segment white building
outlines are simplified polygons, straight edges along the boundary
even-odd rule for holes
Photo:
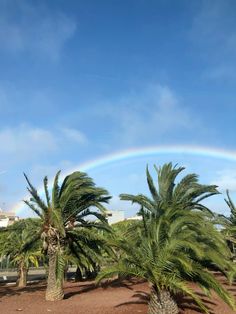
[[[124,210],[116,210],[112,211],[110,210],[106,212],[107,220],[108,220],[108,224],[110,224],[110,225],[118,222],[126,220],[125,219],[125,217]]]
[[[14,222],[19,220],[19,217],[14,214],[16,213],[10,212],[5,212],[0,209],[0,228],[2,227],[6,227],[13,224]]]
[[[142,220],[142,216],[136,216],[138,215],[126,218],[126,220]]]

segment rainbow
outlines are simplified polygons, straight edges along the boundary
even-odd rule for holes
[[[82,171],[88,171],[102,166],[111,164],[116,163],[121,161],[135,158],[153,156],[159,155],[176,154],[190,155],[203,157],[207,157],[232,161],[236,161],[236,151],[214,148],[197,146],[183,145],[178,145],[174,146],[173,145],[169,146],[154,146],[126,149],[128,150],[117,151],[83,163],[81,163],[71,169],[70,169],[62,173],[65,176],[77,170]],[[21,201],[16,204],[13,208],[14,212],[19,215],[25,208],[25,204]],[[39,193],[43,193],[43,187],[38,188]],[[23,198],[23,199],[27,199],[28,195]]]

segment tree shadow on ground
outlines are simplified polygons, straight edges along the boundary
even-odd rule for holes
[[[176,295],[176,299],[180,312],[181,313],[185,313],[187,309],[188,310],[194,311],[197,313],[203,313],[199,306],[196,304],[194,300],[189,297],[188,297],[181,295]],[[136,300],[128,301],[119,304],[115,306],[118,307],[136,304],[145,304],[147,305],[150,299],[150,297],[149,293],[142,291],[135,291],[134,296],[133,294],[132,298],[136,298]],[[213,311],[212,306],[216,306],[216,303],[213,302],[208,299],[207,299],[205,295],[201,293],[197,293],[197,294],[201,299],[203,303],[208,310],[210,314],[214,314],[214,309]]]
[[[64,299],[68,299],[74,296],[75,295],[87,293],[93,290],[97,289],[102,288],[105,290],[109,288],[125,288],[131,290],[133,290],[133,285],[137,284],[137,280],[133,280],[133,279],[126,281],[122,281],[119,279],[115,279],[111,281],[110,280],[102,283],[99,285],[97,285],[94,281],[86,282],[78,282],[78,289],[77,291],[65,292],[65,296]],[[67,287],[66,290],[69,288],[71,287]],[[141,281],[138,282],[141,283]]]
[[[232,284],[230,288],[226,289],[235,297],[236,297],[236,284]]]
[[[23,288],[19,288],[15,286],[1,286],[0,289],[0,298],[5,297],[10,297],[16,295],[20,295],[26,293],[31,293],[35,292],[42,291],[46,290],[46,283],[44,282],[38,282],[40,283],[27,284],[27,286]]]
[[[138,280],[134,278],[130,278],[132,279],[124,280],[118,279],[114,279],[111,281],[106,281],[100,284],[103,289],[106,289],[110,287],[114,288],[118,288],[122,287],[126,288],[130,290],[134,290],[133,287],[136,284],[146,282],[144,281]]]
[[[203,313],[201,309],[194,300],[190,297],[179,294],[179,295],[176,296],[176,300],[181,313],[185,313],[186,310],[189,310],[194,311],[198,313]],[[212,307],[216,306],[216,303],[208,299],[203,293],[197,292],[196,294],[198,295],[206,308],[208,309],[209,313],[210,314],[214,314],[214,309],[213,311]]]
[[[130,305],[137,304],[145,304],[147,305],[149,301],[150,297],[149,299],[149,293],[147,293],[143,291],[135,291],[134,296],[133,294],[132,298],[137,298],[136,300],[124,302],[119,304],[115,306],[117,308],[118,307]]]
[[[78,290],[69,292],[65,292],[65,294],[64,299],[68,299],[74,296],[75,295],[87,293],[98,288],[95,284],[94,281],[93,283],[87,284],[83,284],[82,286],[78,285],[78,287],[77,285]],[[72,287],[68,287],[64,290],[66,290]],[[73,286],[74,289],[76,286]]]

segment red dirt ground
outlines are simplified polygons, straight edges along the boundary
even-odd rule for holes
[[[69,313],[72,314],[76,313],[83,314],[118,314],[147,313],[147,305],[149,288],[147,283],[143,282],[125,282],[119,283],[114,281],[108,285],[101,287],[96,287],[92,281],[87,281],[80,283],[75,283],[69,282],[65,284],[65,299],[58,302],[48,302],[44,300],[45,288],[45,283],[33,284],[24,289],[19,289],[15,287],[4,286],[0,287],[0,313],[4,314],[20,312],[30,314],[53,313],[65,314]],[[213,294],[213,296],[210,300],[198,292],[205,302],[205,305],[210,309],[210,313],[215,314],[231,314],[236,313],[233,311]],[[180,298],[179,301],[180,314],[196,314],[202,313],[191,300],[187,298]],[[226,287],[236,298],[236,283],[231,286]]]

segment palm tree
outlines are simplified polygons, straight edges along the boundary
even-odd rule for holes
[[[48,275],[46,295],[46,299],[51,301],[60,300],[64,297],[63,286],[64,271],[66,262],[64,257],[67,249],[74,253],[79,249],[82,254],[87,254],[84,248],[89,241],[89,234],[88,230],[92,228],[106,228],[105,209],[102,203],[107,203],[110,197],[105,189],[96,187],[92,179],[82,172],[75,172],[67,176],[59,187],[59,180],[60,170],[55,177],[50,198],[48,187],[48,180],[46,176],[44,179],[44,187],[46,202],[41,198],[25,174],[28,185],[28,190],[31,196],[30,200],[25,202],[40,218],[42,223],[42,227],[39,234],[34,237],[40,236],[43,242],[43,246],[48,258]],[[91,216],[96,218],[96,221],[87,220]]]
[[[203,185],[198,182],[198,176],[195,174],[189,174],[185,176],[176,185],[175,181],[177,177],[185,168],[183,167],[172,166],[172,163],[162,165],[164,166],[158,169],[154,164],[154,167],[157,173],[158,181],[158,188],[157,190],[147,167],[146,171],[148,187],[152,198],[150,198],[142,194],[135,195],[123,194],[120,195],[121,200],[127,200],[140,205],[141,210],[145,209],[147,214],[158,219],[163,214],[165,210],[171,206],[174,208],[179,207],[183,210],[200,210],[210,214],[212,214],[208,208],[201,203],[205,199],[211,196],[219,193],[216,185]]]
[[[95,278],[97,274],[98,269],[102,263],[104,258],[104,253],[108,251],[110,247],[107,247],[107,240],[104,234],[104,230],[96,230],[96,228],[92,228],[88,231],[87,228],[80,227],[82,228],[76,230],[77,239],[73,244],[73,249],[71,246],[67,248],[66,254],[66,258],[67,262],[73,264],[77,266],[75,277],[75,281],[79,281],[83,279],[83,275],[88,279]],[[86,239],[86,242],[83,240]]]
[[[226,202],[231,212],[229,217],[227,217],[221,214],[222,215],[216,215],[216,222],[220,223],[223,227],[222,233],[224,234],[225,238],[227,241],[233,254],[234,260],[236,256],[236,207],[229,194],[229,193],[228,189],[226,192],[227,196],[227,198],[225,198],[225,202]]]
[[[234,308],[234,300],[215,278],[211,272],[207,270],[206,265],[213,265],[223,272],[234,269],[229,260],[230,253],[221,235],[215,228],[209,218],[209,210],[199,202],[211,195],[218,193],[215,186],[200,185],[197,180],[197,176],[193,174],[183,177],[179,183],[175,185],[176,176],[185,168],[177,168],[168,163],[160,168],[155,167],[158,177],[158,190],[154,185],[152,178],[147,168],[147,180],[152,199],[140,194],[136,196],[123,194],[120,199],[129,200],[141,206],[140,213],[142,217],[142,227],[129,229],[126,233],[124,238],[111,241],[111,245],[120,248],[123,252],[120,259],[114,264],[101,272],[98,277],[98,281],[115,274],[130,275],[146,279],[152,286],[148,314],[174,314],[179,312],[175,299],[176,293],[182,293],[191,296],[203,311],[207,313],[207,309],[187,283],[192,282],[197,283],[208,296],[213,289],[225,302]]]
[[[0,249],[2,256],[7,256],[11,264],[17,267],[18,276],[17,283],[17,287],[25,287],[27,283],[27,276],[30,265],[38,267],[40,260],[44,259],[40,249],[40,245],[39,241],[29,241],[33,233],[39,226],[38,220],[29,218],[29,219],[22,220],[14,223],[14,225],[10,226],[1,232]]]

